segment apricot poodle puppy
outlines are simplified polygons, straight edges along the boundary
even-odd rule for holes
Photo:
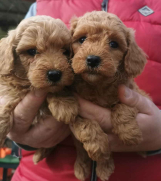
[[[71,35],[69,31],[61,20],[52,18],[47,16],[36,16],[22,21],[15,30],[9,31],[8,37],[4,38],[0,41],[0,60],[1,64],[0,69],[0,96],[4,96],[6,101],[4,105],[0,105],[0,146],[3,146],[4,141],[9,131],[11,130],[13,122],[13,111],[15,107],[29,91],[37,89],[44,89],[48,92],[46,100],[41,107],[33,123],[34,125],[38,121],[43,121],[45,117],[52,114],[58,121],[62,121],[68,123],[73,120],[78,113],[78,108],[77,103],[74,98],[69,89],[69,85],[71,85],[74,79],[74,74],[71,68],[69,61],[71,54],[70,50],[71,48]],[[36,163],[46,156],[52,148],[48,149],[41,148],[35,153],[34,162]]]
[[[130,145],[139,144],[142,140],[142,134],[136,122],[137,109],[129,107],[121,103],[120,102],[118,96],[118,87],[120,84],[124,84],[128,87],[144,95],[147,95],[138,88],[133,79],[142,72],[146,61],[146,55],[137,45],[134,38],[134,31],[131,29],[126,27],[116,15],[100,11],[93,11],[95,12],[87,13],[83,17],[75,18],[71,21],[72,43],[72,47],[74,52],[74,56],[72,60],[72,67],[76,75],[75,78],[74,88],[79,95],[85,99],[90,101],[103,107],[111,109],[111,120],[113,127],[113,131],[120,139],[125,144]],[[114,164],[111,156],[110,147],[107,134],[103,132],[99,125],[96,121],[83,119],[79,116],[72,126],[72,129],[76,137],[82,144],[86,152],[84,151],[78,152],[79,156],[77,159],[75,166],[75,176],[81,180],[83,180],[89,175],[88,162],[89,164],[88,156],[93,160],[97,161],[97,165],[96,172],[98,177],[102,180],[107,180],[114,170]],[[87,157],[86,151],[88,155]],[[80,154],[84,153],[84,155]]]

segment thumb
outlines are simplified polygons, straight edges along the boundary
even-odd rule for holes
[[[121,102],[128,106],[132,107],[136,107],[140,113],[149,114],[151,114],[151,108],[153,104],[153,102],[149,99],[134,91],[123,85],[122,84],[119,88],[119,98]]]

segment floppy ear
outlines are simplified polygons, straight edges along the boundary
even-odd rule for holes
[[[77,26],[78,18],[77,17],[73,17],[70,22],[70,27],[71,35],[73,35],[76,27]]]
[[[13,71],[14,61],[13,48],[13,44],[15,33],[13,29],[11,32],[10,30],[8,37],[4,38],[1,39],[0,44],[0,74],[2,75],[9,74],[12,69]]]
[[[125,70],[128,74],[131,77],[135,77],[141,73],[142,72],[146,62],[146,55],[143,51],[136,43],[134,36],[134,30],[133,30],[129,28],[129,30],[127,38],[128,47],[127,54],[125,56],[124,62]]]

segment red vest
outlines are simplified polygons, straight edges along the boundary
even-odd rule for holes
[[[107,10],[112,13],[116,14],[128,27],[133,27],[136,31],[136,40],[138,44],[148,55],[148,62],[143,73],[136,80],[141,89],[144,89],[152,97],[155,104],[161,109],[161,57],[160,59],[161,47],[161,1],[157,0],[109,0]],[[23,151],[24,155],[18,168],[12,180],[13,181],[75,181],[77,180],[74,175],[73,168],[76,155],[72,141],[69,137],[60,144],[56,148],[52,155],[42,161],[38,165],[34,165],[32,161],[32,152]],[[134,153],[114,153],[115,168],[114,174],[110,177],[109,181],[161,181],[161,174],[160,170],[161,166],[161,155],[150,156],[145,159]],[[62,19],[68,26],[70,20],[73,15],[80,16],[84,14],[85,12],[95,10],[101,10],[101,4],[103,0],[37,0],[37,15],[48,15],[53,17]],[[140,14],[139,9],[144,8],[142,9]],[[145,16],[150,13],[153,13],[147,16]],[[148,6],[148,8],[143,6]]]

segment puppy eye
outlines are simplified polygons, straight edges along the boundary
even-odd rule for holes
[[[118,43],[114,41],[111,41],[109,44],[111,48],[118,48]]]
[[[38,53],[36,49],[30,49],[26,51],[28,52],[27,53],[32,56],[34,56]]]
[[[86,39],[85,35],[83,38],[82,36],[79,40],[80,43],[82,44]]]
[[[67,49],[65,49],[63,53],[65,56],[69,57],[70,55],[70,51]]]

